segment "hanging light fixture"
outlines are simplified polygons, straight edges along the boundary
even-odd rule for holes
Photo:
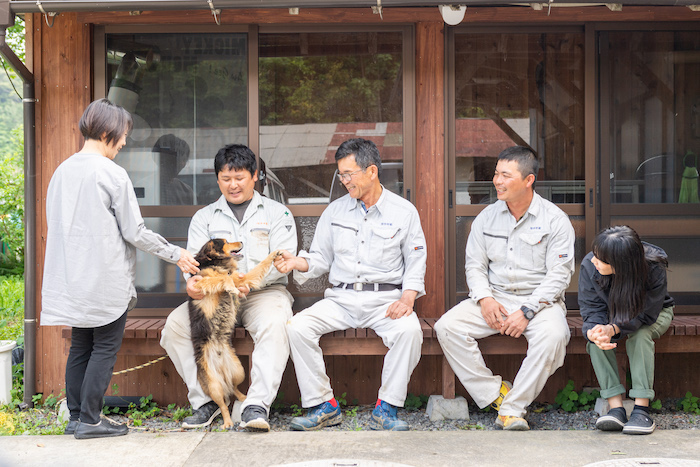
[[[465,15],[467,9],[466,5],[439,5],[438,8],[445,23],[452,26],[459,24],[463,19]]]

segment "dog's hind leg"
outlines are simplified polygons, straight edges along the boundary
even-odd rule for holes
[[[235,352],[235,349],[231,347],[229,355],[230,359],[229,367],[231,371],[230,376],[230,380],[231,384],[229,388],[230,393],[234,394],[237,399],[242,402],[246,399],[246,395],[241,392],[237,387],[245,380],[245,372],[241,363]]]
[[[239,401],[243,402],[248,397],[240,391],[237,387],[234,387],[233,389],[233,393]]]
[[[211,381],[209,387],[209,395],[212,399],[219,407],[224,421],[223,426],[224,429],[228,429],[233,427],[233,423],[230,415],[223,388],[221,384],[217,381]]]
[[[226,392],[225,385],[220,374],[217,370],[218,355],[221,351],[213,346],[205,346],[203,349],[203,358],[198,361],[198,378],[202,388],[220,408],[224,423],[222,428],[227,429],[234,427],[230,416],[227,401],[228,394]]]

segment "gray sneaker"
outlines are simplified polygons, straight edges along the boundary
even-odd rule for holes
[[[609,410],[607,414],[598,418],[595,425],[597,430],[606,431],[622,431],[627,421],[626,410],[622,407],[617,407]]]
[[[185,428],[197,428],[209,426],[217,416],[221,414],[221,410],[215,402],[210,401],[194,411],[192,415],[187,417],[183,420],[182,427]]]
[[[654,431],[656,426],[653,420],[646,411],[638,409],[633,409],[628,422],[624,426],[622,430],[623,434],[638,435],[643,435],[650,434]]]
[[[246,429],[247,431],[260,432],[268,432],[270,428],[268,421],[267,411],[263,407],[255,405],[250,405],[245,407],[241,415],[241,422],[238,428]]]

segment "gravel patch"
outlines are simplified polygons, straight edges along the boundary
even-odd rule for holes
[[[481,411],[471,402],[469,406],[470,420],[450,420],[431,422],[424,409],[416,410],[399,409],[398,414],[399,418],[408,422],[411,431],[495,430],[494,420],[497,415],[492,411]],[[569,413],[544,405],[532,404],[528,418],[531,430],[594,430],[598,415],[592,410]],[[663,401],[661,410],[652,410],[652,417],[657,425],[657,429],[691,429],[700,430],[700,416],[676,410],[678,399],[668,399]],[[339,426],[323,428],[324,431],[351,431],[370,430],[369,423],[373,406],[351,406],[343,409],[343,421]],[[159,432],[182,431],[180,422],[174,421],[168,412],[164,411],[160,416],[143,420],[142,426],[136,427],[126,416],[114,415],[109,417],[118,422],[128,422],[132,431]],[[273,410],[270,419],[271,431],[288,431],[290,422],[296,414],[288,410]],[[211,426],[190,431],[222,431],[222,417],[218,417]]]

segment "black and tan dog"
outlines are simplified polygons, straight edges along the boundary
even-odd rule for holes
[[[247,397],[236,388],[243,382],[245,374],[231,341],[234,329],[239,301],[239,288],[244,286],[251,290],[260,288],[278,252],[273,252],[253,269],[241,278],[237,272],[237,260],[242,256],[237,254],[244,246],[239,242],[229,243],[222,239],[214,239],[207,242],[195,257],[200,264],[200,274],[203,278],[195,284],[206,296],[199,300],[189,299],[189,312],[191,328],[191,338],[193,343],[197,369],[198,380],[204,390],[220,408],[224,421],[223,428],[231,428],[233,424],[228,409],[229,398],[233,393],[241,402]]]

